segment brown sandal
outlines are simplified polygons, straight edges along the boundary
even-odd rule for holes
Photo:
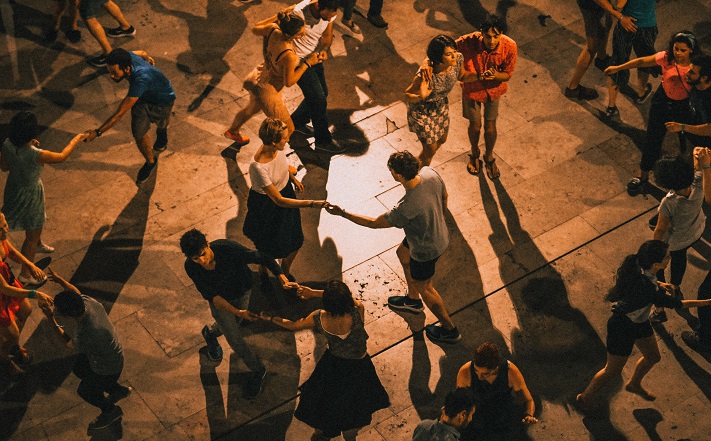
[[[469,174],[474,175],[478,175],[481,169],[481,160],[479,157],[475,158],[474,159],[473,155],[469,154],[469,162],[467,165],[467,170]]]
[[[499,178],[500,174],[500,172],[498,168],[495,163],[496,159],[495,158],[490,161],[488,161],[484,160],[486,173],[488,178],[492,180],[495,179]]]

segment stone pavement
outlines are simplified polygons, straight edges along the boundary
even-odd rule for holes
[[[401,230],[367,230],[322,212],[303,209],[305,244],[292,270],[300,282],[342,278],[366,305],[369,350],[393,405],[375,414],[373,424],[360,433],[363,440],[407,440],[419,419],[436,417],[445,394],[454,387],[457,370],[483,341],[495,341],[520,368],[535,398],[539,423],[528,431],[532,440],[711,440],[709,358],[688,349],[679,338],[687,323],[675,314],[657,330],[663,359],[645,381],[659,396],[653,404],[613,387],[608,417],[584,418],[570,404],[605,361],[605,326],[610,306],[602,299],[622,258],[651,236],[646,223],[661,195],[629,197],[622,189],[636,166],[648,107],[620,98],[621,121],[606,123],[601,117],[606,95],[603,74],[591,67],[583,82],[600,90],[601,99],[586,104],[567,100],[561,95],[584,40],[582,19],[574,1],[387,0],[383,14],[390,23],[388,31],[377,30],[356,14],[363,35],[352,38],[337,24],[331,59],[326,62],[334,136],[353,147],[348,154],[328,158],[294,142],[306,189],[304,198],[324,198],[355,212],[377,215],[393,205],[404,192],[391,178],[384,163],[392,151],[421,148],[407,128],[403,91],[423,58],[428,40],[442,31],[456,36],[470,32],[486,11],[507,13],[511,36],[519,43],[519,61],[507,95],[502,100],[496,154],[503,175],[498,182],[466,174],[468,144],[457,86],[450,97],[452,121],[449,140],[432,163],[449,186],[451,246],[440,260],[435,281],[464,337],[460,344],[437,346],[416,333],[434,317],[392,313],[385,299],[406,289],[394,249],[403,236]],[[307,440],[312,430],[293,418],[298,385],[309,376],[325,344],[310,332],[291,333],[262,322],[244,326],[268,369],[264,393],[255,401],[242,397],[246,367],[232,357],[215,366],[200,358],[201,327],[210,321],[208,309],[183,271],[178,239],[188,228],[200,228],[212,239],[227,237],[251,246],[241,232],[249,183],[246,171],[257,141],[244,148],[234,163],[218,156],[228,142],[220,135],[237,110],[247,103],[241,80],[261,59],[261,43],[247,28],[291,2],[266,0],[246,4],[224,0],[118,0],[137,36],[111,42],[130,50],[147,50],[179,94],[169,132],[170,142],[154,177],[138,188],[133,182],[142,160],[131,138],[128,117],[94,143],[81,144],[65,164],[46,167],[43,176],[47,197],[46,241],[56,247],[51,267],[104,304],[121,338],[127,361],[121,380],[135,392],[123,402],[124,422],[92,436],[96,440]],[[50,18],[50,3],[38,0],[17,0],[0,4],[4,37],[0,54],[1,123],[3,130],[16,110],[32,109],[47,128],[40,138],[43,148],[58,150],[76,133],[99,126],[125,95],[127,84],[114,84],[105,72],[88,66],[83,60],[99,48],[84,27],[82,42],[73,46],[62,35],[55,45],[42,44],[42,33]],[[81,440],[97,411],[76,396],[77,379],[71,374],[72,358],[36,310],[21,337],[36,359],[25,379],[12,385],[0,378],[0,440]],[[711,0],[661,0],[658,4],[660,34],[656,48],[663,49],[671,32],[686,28],[711,43]],[[314,301],[298,302],[275,287],[255,290],[251,307],[299,318],[318,306]],[[706,238],[691,249],[683,290],[691,297],[708,270],[711,248]],[[293,109],[301,98],[298,87],[284,91],[288,106]],[[261,116],[249,121],[245,134],[255,139]],[[22,234],[11,233],[12,243],[21,244]],[[115,26],[109,17],[101,17],[105,27]],[[667,146],[673,153],[675,144],[669,136]]]

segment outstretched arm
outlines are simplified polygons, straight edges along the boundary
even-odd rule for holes
[[[525,383],[522,373],[520,371],[513,363],[509,362],[509,383],[515,393],[521,397],[525,404],[526,408],[526,414],[522,421],[525,424],[534,424],[538,422],[537,418],[534,417],[535,409],[535,403],[531,394]]]
[[[61,152],[54,152],[45,150],[41,150],[39,157],[39,162],[47,164],[48,163],[60,163],[65,161],[72,152],[79,142],[83,140],[87,136],[83,133],[76,135],[64,148]]]
[[[84,142],[90,142],[97,138],[100,133],[104,133],[116,124],[123,116],[126,113],[135,105],[139,98],[137,97],[126,96],[120,104],[116,112],[103,123],[98,129],[86,131]]]
[[[315,327],[314,315],[320,311],[314,311],[306,317],[300,319],[296,321],[292,321],[287,319],[276,316],[272,316],[262,313],[258,316],[263,320],[271,322],[283,328],[293,331],[308,329]]]
[[[622,70],[635,68],[648,67],[652,67],[656,66],[656,60],[655,62],[656,55],[650,55],[648,56],[642,57],[631,60],[621,65],[617,66],[611,66],[605,69],[604,73],[607,75],[611,75],[616,73]]]
[[[334,215],[338,215],[356,224],[373,229],[389,228],[394,226],[386,219],[386,214],[382,214],[376,218],[347,212],[339,206],[330,204],[326,206],[327,213]]]

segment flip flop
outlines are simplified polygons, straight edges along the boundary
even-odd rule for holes
[[[500,172],[498,168],[495,163],[496,159],[495,158],[490,161],[488,161],[484,160],[486,173],[488,178],[492,180],[495,179],[499,178],[500,174]]]
[[[481,169],[481,160],[479,157],[475,158],[470,154],[468,155],[470,159],[468,164],[467,165],[467,170],[469,174],[474,175],[478,175]]]

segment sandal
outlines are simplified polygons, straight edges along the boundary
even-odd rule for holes
[[[498,168],[495,163],[496,159],[497,158],[494,158],[490,161],[488,161],[484,160],[486,173],[488,178],[492,180],[495,179],[499,178],[500,174],[500,172]]]
[[[467,170],[469,174],[474,175],[478,175],[481,169],[481,160],[479,157],[475,158],[474,159],[473,155],[470,154],[468,155],[470,159],[468,164],[467,165]]]

